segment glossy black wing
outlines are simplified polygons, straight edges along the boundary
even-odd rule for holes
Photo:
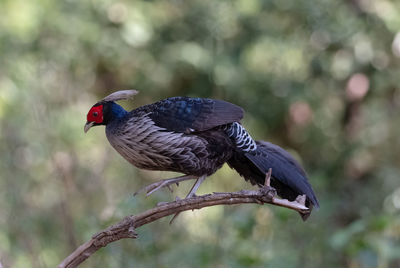
[[[222,125],[240,121],[243,117],[243,108],[225,101],[202,98],[176,97],[173,97],[154,103],[145,108],[150,112],[149,117],[154,121],[156,125],[172,131],[189,133],[190,132],[207,130]]]

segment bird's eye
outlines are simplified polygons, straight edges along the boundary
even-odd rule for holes
[[[98,112],[93,112],[93,116],[96,117],[98,116]]]

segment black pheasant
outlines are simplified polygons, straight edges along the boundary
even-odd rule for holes
[[[243,109],[233,104],[220,100],[200,98],[174,97],[143,106],[129,112],[114,102],[120,100],[129,98],[138,93],[134,90],[126,90],[113,93],[97,103],[91,108],[87,116],[87,122],[84,129],[86,133],[92,126],[101,125],[106,125],[106,135],[111,145],[129,162],[139,168],[153,170],[173,171],[186,174],[180,177],[164,180],[148,189],[149,194],[170,184],[189,179],[198,179],[187,197],[193,196],[197,189],[206,177],[212,174],[226,163],[252,184],[263,186],[265,181],[265,175],[272,167],[271,185],[281,197],[293,201],[300,195],[306,195],[306,207],[319,207],[317,199],[303,169],[288,152],[276,145],[266,142],[253,140],[249,134],[240,123],[243,116]],[[304,214],[303,219],[308,217]]]

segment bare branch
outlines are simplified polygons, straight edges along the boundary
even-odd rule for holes
[[[219,205],[229,205],[251,203],[259,204],[261,205],[267,203],[274,205],[281,206],[303,213],[309,212],[308,208],[301,204],[295,201],[290,201],[276,198],[276,190],[268,186],[264,186],[258,190],[253,191],[249,190],[243,190],[238,192],[226,193],[216,193],[184,199],[177,200],[172,202],[163,203],[155,207],[140,214],[125,217],[122,221],[103,230],[96,234],[88,241],[79,247],[58,266],[60,268],[69,268],[76,267],[88,258],[99,249],[106,246],[110,243],[125,238],[136,238],[137,236],[135,229],[146,224],[153,222],[161,218],[184,211]]]

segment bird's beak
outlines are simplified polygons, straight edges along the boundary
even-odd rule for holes
[[[87,133],[87,132],[94,124],[94,122],[87,122],[84,127],[84,132]]]

